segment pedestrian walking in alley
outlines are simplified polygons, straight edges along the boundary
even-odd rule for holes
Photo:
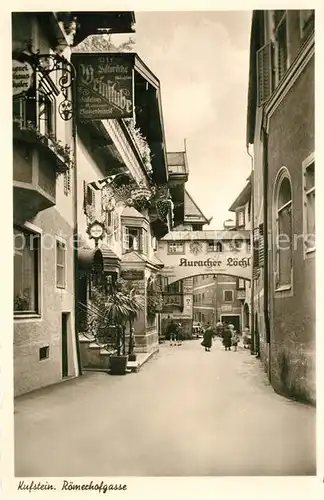
[[[175,345],[176,345],[177,341],[178,333],[178,326],[174,320],[172,319],[167,328],[167,334],[169,335],[170,341],[170,346]]]
[[[176,345],[181,346],[182,346],[183,332],[183,327],[181,322],[179,322],[178,325],[178,329],[177,336],[178,344]]]
[[[225,326],[223,332],[223,343],[225,350],[225,351],[230,350],[231,350],[232,340],[232,331],[229,324],[225,324]]]
[[[220,321],[218,321],[216,325],[216,332],[217,336],[221,337],[223,336],[223,332],[224,328],[223,323]]]
[[[234,328],[234,330],[232,330],[232,336],[231,343],[234,348],[234,351],[237,351],[238,341],[239,343],[239,337],[237,332]]]
[[[205,351],[208,352],[210,352],[212,345],[212,339],[214,335],[214,332],[212,328],[208,322],[204,334],[203,340],[201,343],[202,346],[205,347]]]

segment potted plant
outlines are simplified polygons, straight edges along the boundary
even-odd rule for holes
[[[113,354],[110,355],[110,374],[117,375],[125,374],[129,354],[133,353],[134,342],[133,333],[133,323],[138,313],[143,307],[143,303],[141,299],[133,290],[128,290],[123,280],[116,280],[115,282],[107,283],[106,289],[107,293],[105,294],[103,288],[92,290],[92,304],[87,306],[89,313],[89,323],[96,340],[107,347],[113,349]],[[128,353],[126,353],[126,329],[129,324],[130,334]]]

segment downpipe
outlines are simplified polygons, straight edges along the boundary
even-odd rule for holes
[[[255,310],[254,303],[255,289],[255,285],[253,276],[254,262],[254,256],[253,247],[254,239],[253,241],[254,229],[254,159],[252,155],[249,150],[249,143],[246,146],[247,153],[251,160],[251,218],[252,222],[251,227],[251,238],[250,236],[252,255],[252,261],[251,284],[251,319],[250,324],[251,340],[251,344],[250,348],[251,354],[254,354],[255,346],[254,332],[255,328]]]
[[[264,237],[264,286],[263,307],[266,335],[266,340],[268,347],[268,374],[269,380],[271,383],[271,345],[269,303],[269,254],[269,236],[268,213],[268,175],[269,171],[268,158],[268,135],[264,126],[262,129],[263,155],[263,198],[264,196],[263,211]]]

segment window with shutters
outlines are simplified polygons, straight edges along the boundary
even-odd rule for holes
[[[276,254],[275,265],[275,271],[276,289],[290,289],[292,282],[292,245],[293,241],[292,228],[292,193],[291,184],[288,172],[284,167],[278,177],[275,189],[276,210],[275,233],[275,239],[274,237]]]
[[[254,228],[253,233],[253,267],[254,275],[259,266],[259,228]]]
[[[258,106],[260,106],[266,102],[269,98],[273,90],[273,75],[272,66],[273,46],[271,41],[270,41],[262,47],[257,51],[257,86]]]
[[[64,192],[65,196],[68,196],[71,190],[71,171],[69,168],[68,170],[64,172]]]
[[[259,226],[259,239],[258,258],[258,263],[259,267],[263,267],[264,263],[264,225],[262,222]]]
[[[236,212],[236,226],[239,227],[244,227],[245,225],[245,211],[243,210],[238,210],[240,211]]]
[[[65,289],[66,287],[66,243],[60,240],[56,240],[56,287],[58,288]]]
[[[246,286],[246,281],[244,279],[238,278],[237,281],[237,289],[240,290],[245,290]]]
[[[148,250],[148,235],[146,230],[142,228],[125,226],[123,228],[123,253],[130,251],[137,251],[141,253],[147,254]]]
[[[316,239],[315,216],[315,167],[314,154],[311,154],[303,163],[303,171],[304,177],[303,181],[304,189],[304,239],[305,249],[306,253],[314,252],[316,248]]]
[[[287,33],[287,16],[286,11],[282,10],[275,10],[273,14],[274,20],[275,47],[275,78],[276,84],[277,86],[286,72],[288,65],[288,56]]]
[[[224,290],[223,294],[224,300],[224,302],[233,302],[233,298],[234,294],[233,295],[233,290]]]

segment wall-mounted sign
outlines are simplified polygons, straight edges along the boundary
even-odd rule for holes
[[[221,311],[224,312],[231,312],[232,310],[232,306],[230,305],[222,305],[221,307]]]
[[[252,271],[251,266],[251,252],[244,250],[237,251],[231,250],[220,252],[203,251],[197,256],[192,254],[192,249],[187,245],[183,254],[172,253],[168,252],[168,241],[159,240],[157,256],[164,264],[161,274],[167,278],[169,285],[179,280],[199,275],[226,275],[233,276],[244,279],[250,280]]]
[[[27,61],[21,62],[16,60],[12,60],[12,82],[13,96],[15,97],[19,96],[24,93],[25,93],[31,88],[33,79],[33,74],[34,72],[32,67]]]
[[[77,91],[76,94],[78,118],[82,120],[100,120],[133,117],[133,77],[134,55],[127,53],[102,53],[98,54],[92,53],[87,54],[83,53],[76,53],[72,56],[73,63],[76,69],[76,87]]]
[[[136,270],[131,269],[129,270],[125,270],[121,271],[121,278],[125,280],[144,280],[144,271],[142,270]]]
[[[103,238],[104,231],[104,227],[103,223],[96,221],[95,221],[89,225],[87,231],[88,234],[91,239],[95,239],[97,241]]]

